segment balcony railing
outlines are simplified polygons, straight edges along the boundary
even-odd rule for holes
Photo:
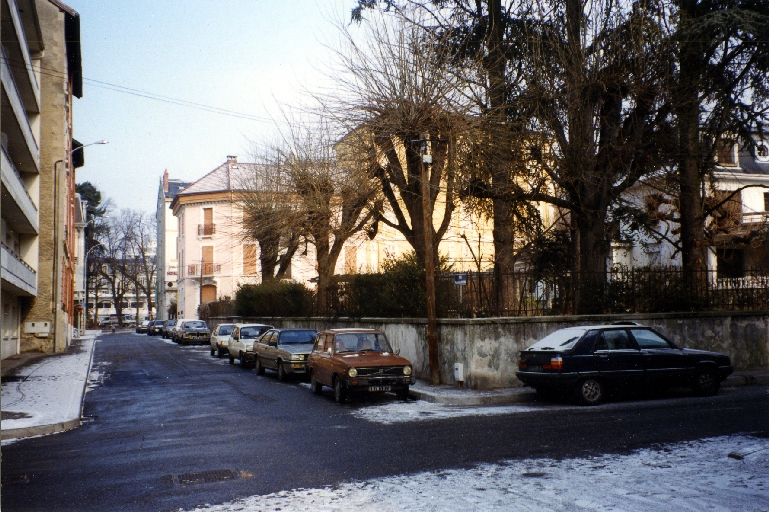
[[[216,224],[202,224],[198,226],[198,236],[212,236],[216,231]]]
[[[36,272],[8,247],[4,244],[0,244],[0,268],[2,271],[2,278],[15,287],[29,295],[37,295],[37,279]]]
[[[217,274],[221,272],[221,264],[213,263],[202,263],[202,276],[208,276]],[[201,276],[201,264],[192,264],[187,266],[187,276]]]

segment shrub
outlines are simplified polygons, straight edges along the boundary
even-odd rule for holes
[[[236,293],[235,302],[235,315],[245,317],[269,317],[310,316],[312,312],[313,293],[301,284],[291,281],[270,281],[257,285],[242,285]]]

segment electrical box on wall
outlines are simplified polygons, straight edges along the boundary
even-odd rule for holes
[[[37,337],[42,338],[48,337],[50,333],[50,322],[38,321],[40,322],[25,322],[25,334],[33,334]]]

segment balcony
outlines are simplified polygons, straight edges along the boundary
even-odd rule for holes
[[[6,288],[6,282],[15,293],[22,295],[33,296],[37,296],[37,280],[35,271],[8,248],[5,244],[0,244],[0,269],[2,273],[3,288]]]
[[[216,224],[199,224],[198,227],[198,236],[212,236],[216,231]]]
[[[34,202],[27,190],[18,171],[12,163],[4,149],[0,148],[0,172],[4,198],[9,196],[13,201],[3,202],[3,214],[11,221],[12,227],[17,233],[38,234],[38,211]]]
[[[221,264],[213,263],[202,263],[202,276],[212,276],[221,273]],[[187,276],[190,277],[201,276],[201,264],[193,264],[191,265],[187,265]]]
[[[12,27],[13,31],[3,33],[4,48],[8,53],[7,57],[16,64],[12,66],[12,72],[27,111],[35,113],[40,112],[40,89],[33,68],[31,54],[24,28],[24,23],[22,19],[22,15],[16,0],[8,0],[10,19],[7,27]]]
[[[8,58],[4,50],[0,48],[2,57],[0,65],[0,76],[5,94],[2,100],[8,102],[16,122],[11,121],[7,126],[3,121],[3,130],[9,135],[9,153],[13,156],[15,163],[20,164],[23,171],[39,172],[39,149],[31,128],[26,107],[17,86],[12,72],[8,62]]]

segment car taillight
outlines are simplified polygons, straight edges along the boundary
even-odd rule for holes
[[[551,358],[550,363],[551,364],[545,364],[541,367],[544,369],[553,370],[562,370],[563,365],[563,361],[561,357],[559,356],[557,357]]]
[[[519,359],[517,363],[519,369],[525,369],[527,368],[527,364],[520,359]]]

